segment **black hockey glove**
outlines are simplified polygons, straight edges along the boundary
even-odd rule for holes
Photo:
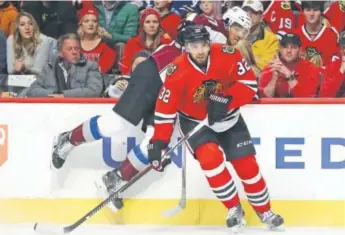
[[[225,118],[226,118],[229,104],[232,100],[232,97],[230,96],[224,96],[220,94],[211,94],[209,98],[209,102],[207,107],[208,115],[209,125],[213,125],[216,122],[218,122]]]
[[[162,165],[162,151],[167,148],[168,145],[162,141],[160,140],[158,140],[152,143],[151,140],[148,146],[147,145],[148,155],[148,160],[155,170],[159,171],[163,171],[164,169],[164,167]]]

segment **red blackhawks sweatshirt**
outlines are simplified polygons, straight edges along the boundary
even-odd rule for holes
[[[107,39],[102,39],[98,45],[94,48],[91,50],[84,50],[82,47],[82,53],[86,56],[88,60],[93,61],[94,61],[99,65],[101,73],[110,73],[115,64],[116,58],[116,54],[115,47],[111,45],[111,41],[110,43]]]

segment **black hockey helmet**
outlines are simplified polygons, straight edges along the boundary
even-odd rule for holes
[[[303,0],[301,4],[303,11],[305,8],[318,9],[322,12],[324,11],[324,9],[325,1],[315,1]]]
[[[184,43],[200,41],[210,41],[210,35],[206,28],[202,25],[189,25],[191,26],[187,26],[183,32],[183,35]]]
[[[196,24],[192,21],[188,20],[182,20],[178,28],[178,35],[175,41],[181,45],[182,47],[184,44],[183,35],[183,31],[185,30],[187,26],[194,25]]]

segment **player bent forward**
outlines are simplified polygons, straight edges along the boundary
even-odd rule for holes
[[[247,65],[245,60],[241,57],[240,52],[232,47],[216,44],[210,45],[209,34],[203,26],[196,25],[186,29],[190,38],[184,38],[187,52],[175,59],[170,68],[156,103],[155,115],[154,134],[148,146],[148,159],[155,169],[161,170],[162,151],[166,149],[172,134],[174,121],[176,117],[179,128],[183,134],[187,134],[202,120],[208,115],[210,126],[203,128],[187,141],[187,146],[199,163],[213,192],[229,211],[226,220],[227,226],[235,230],[245,225],[244,214],[234,180],[226,166],[226,161],[230,162],[241,180],[248,199],[261,221],[271,228],[282,227],[284,221],[281,216],[271,211],[269,193],[264,179],[260,172],[255,156],[255,150],[245,122],[240,113],[240,107],[250,102],[257,92],[257,83],[254,73]]]

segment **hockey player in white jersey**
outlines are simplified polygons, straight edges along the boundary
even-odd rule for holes
[[[145,137],[140,144],[136,146],[130,151],[125,160],[119,168],[112,171],[107,172],[102,179],[103,183],[109,194],[113,192],[118,185],[120,180],[128,180],[134,174],[142,169],[148,164],[146,146],[153,133],[153,119],[155,102],[166,72],[167,65],[183,52],[183,30],[189,25],[195,23],[188,21],[184,21],[180,27],[178,38],[170,44],[162,46],[150,56],[151,57],[139,64],[132,73],[127,87],[120,99],[114,107],[112,115],[106,116],[95,116],[70,131],[59,134],[54,142],[54,147],[52,157],[52,165],[58,169],[64,165],[65,161],[72,149],[82,144],[89,143],[108,137],[116,138],[117,135],[121,135],[125,130],[125,126],[129,124],[136,126],[143,120],[143,130],[146,132]],[[121,198],[113,199],[113,206],[119,209],[123,206]],[[122,173],[120,178],[115,174],[115,170]],[[131,166],[130,170],[127,166]]]

